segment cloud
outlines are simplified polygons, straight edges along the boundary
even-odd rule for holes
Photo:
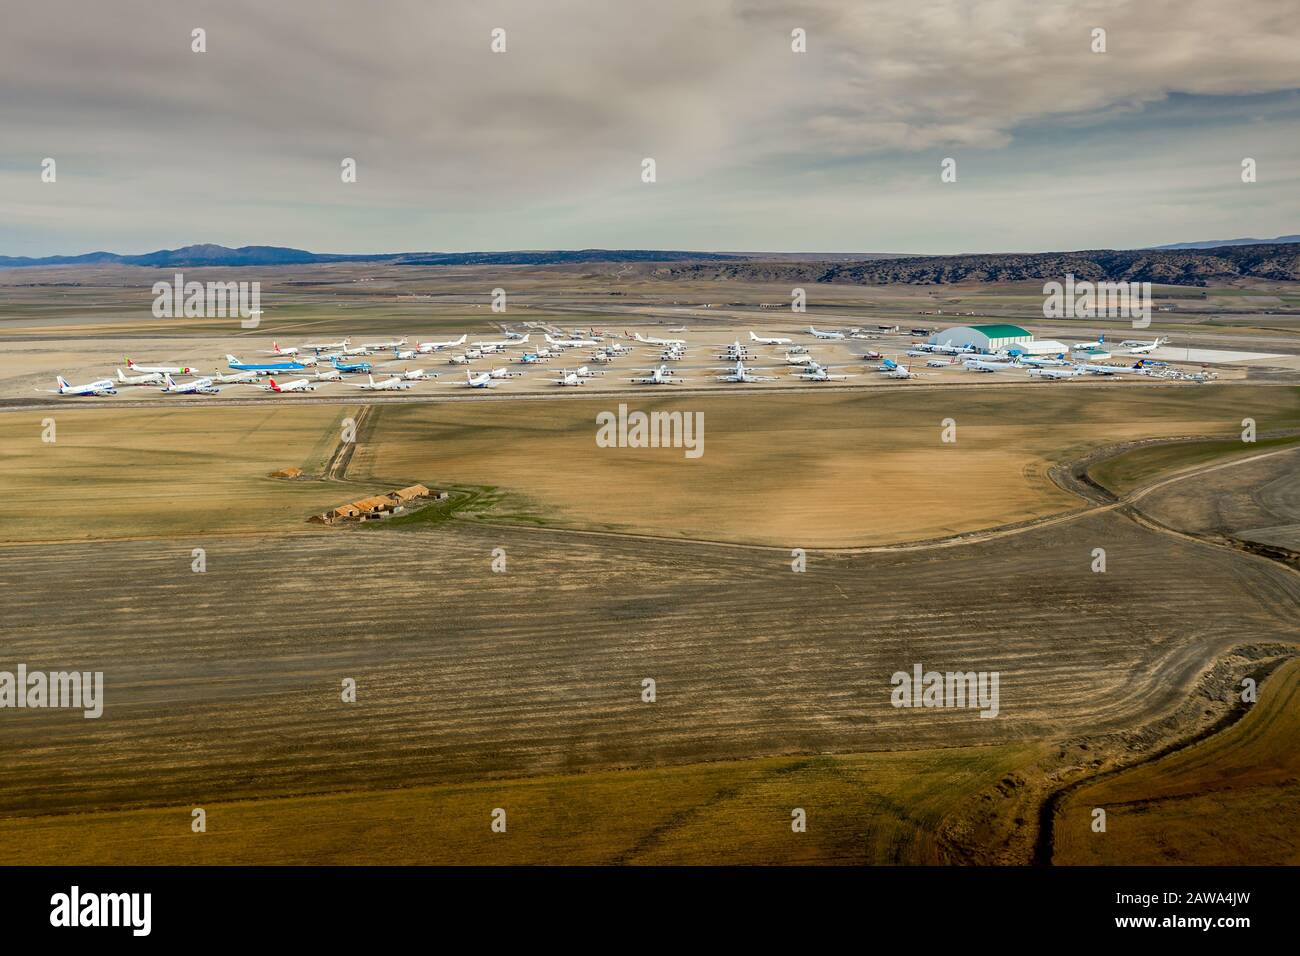
[[[676,0],[636,6],[584,0],[369,4],[304,0],[87,4],[78,0],[46,0],[7,11],[1,72],[0,202],[14,242],[190,242],[221,237],[348,249],[465,248],[466,230],[500,248],[548,236],[543,214],[562,206],[599,236],[622,235],[634,246],[644,224],[693,221],[702,198],[730,208],[756,188],[755,170],[776,170],[774,192],[831,163],[874,162],[898,154],[930,171],[939,156],[965,150],[1014,152],[1026,131],[1056,123],[1107,122],[1160,105],[1172,94],[1227,97],[1294,89],[1297,18],[1272,0],[1140,0],[1051,4],[1042,0],[778,3],[773,0]],[[652,200],[638,178],[642,157],[654,156],[661,176]],[[44,155],[60,160],[57,193],[36,178]],[[358,184],[342,185],[338,165],[345,156],[358,160]],[[602,219],[601,208],[640,211],[641,223]],[[508,53],[489,52],[492,28],[506,28]],[[190,52],[190,30],[206,28],[208,53]],[[790,30],[807,30],[808,53],[791,53]],[[1107,53],[1091,52],[1093,27],[1107,29]],[[725,246],[744,248],[747,236],[737,232]],[[767,195],[762,207],[780,208],[780,195]],[[799,195],[789,196],[788,215],[797,215]]]

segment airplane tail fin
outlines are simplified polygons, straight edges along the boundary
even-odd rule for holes
[[[69,388],[71,384],[61,375],[56,375],[56,380],[58,385],[60,389]]]
[[[164,380],[165,384],[168,388],[172,388],[177,385],[172,377],[171,373],[164,373]]]
[[[120,368],[116,369],[117,379],[120,382],[124,382],[125,378],[124,374]]]
[[[226,357],[228,364],[233,367],[233,366],[241,364],[238,358],[237,358],[231,354],[227,354]],[[128,358],[128,365],[130,361]]]
[[[280,387],[278,386],[273,377],[268,379],[269,386],[272,391],[277,392],[281,391]]]

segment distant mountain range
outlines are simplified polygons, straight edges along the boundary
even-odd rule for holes
[[[100,252],[76,256],[31,257],[0,257],[0,267],[103,265],[118,264],[158,268],[230,267],[365,262],[393,265],[534,265],[647,263],[656,278],[782,282],[838,282],[868,285],[903,284],[940,284],[1058,279],[1070,272],[1080,279],[1117,281],[1124,280],[1200,286],[1210,282],[1249,278],[1300,281],[1300,235],[1274,241],[1243,239],[1211,244],[1187,243],[1150,249],[1031,253],[998,253],[939,256],[915,256],[879,253],[821,254],[724,253],[658,250],[529,250],[498,252],[439,253],[435,252],[361,255],[318,254],[291,248],[252,245],[235,249],[208,244],[131,256]]]
[[[782,283],[819,283],[941,285],[960,283],[1061,280],[1066,274],[1093,281],[1145,281],[1164,284],[1203,286],[1213,282],[1249,278],[1300,281],[1300,243],[1221,246],[1212,249],[1110,250],[1040,253],[1012,253],[908,257],[852,262],[789,262],[755,261],[665,264],[654,271],[655,277],[668,279],[717,280]]]
[[[1152,248],[1164,250],[1189,249],[1206,249],[1229,246],[1277,244],[1295,243],[1300,242],[1300,235],[1291,235],[1268,239],[1242,238],[1227,240],[1177,243],[1159,246]]]
[[[542,265],[591,262],[660,262],[725,260],[742,257],[720,253],[643,250],[536,250],[452,253],[430,252],[358,255],[313,253],[298,249],[269,246],[250,246],[230,248],[212,243],[136,255],[96,252],[76,256],[22,257],[0,256],[0,267],[19,267],[117,264],[150,267],[255,266],[355,262],[372,262],[402,265]]]

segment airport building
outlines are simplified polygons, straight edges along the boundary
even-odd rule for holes
[[[995,352],[1017,346],[1024,347],[1033,343],[1033,335],[1021,327],[1007,324],[989,325],[959,326],[941,330],[932,334],[929,340],[931,344],[959,347],[971,347],[980,352]]]

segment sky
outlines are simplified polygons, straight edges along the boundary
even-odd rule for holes
[[[1300,234],[1300,17],[1282,0],[948,0],[775,2],[771,0],[371,0],[167,0],[44,0],[7,9],[0,46],[0,255],[139,253],[197,243],[288,246],[335,253],[581,248],[941,253],[1127,248],[1183,241]],[[1256,182],[1242,182],[1242,161],[1255,160]],[[956,181],[941,180],[943,160],[955,159]],[[343,182],[342,162],[356,161],[356,182]],[[794,30],[804,30],[806,52],[792,50]],[[54,182],[42,181],[44,160],[54,159]],[[642,181],[646,158],[655,162],[655,182]],[[205,31],[206,52],[192,50],[198,28]],[[505,52],[491,49],[497,28],[504,30]],[[1095,52],[1095,29],[1105,30],[1105,52]]]

